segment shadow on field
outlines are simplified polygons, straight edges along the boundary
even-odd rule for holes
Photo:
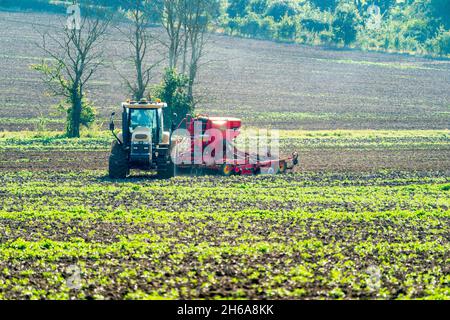
[[[150,173],[140,173],[132,175],[125,179],[112,179],[107,175],[102,176],[95,179],[99,182],[107,182],[122,183],[139,182],[144,180],[147,181],[153,181],[164,180],[159,178],[158,179],[157,175]]]
[[[158,177],[156,173],[147,172],[143,171],[135,171],[130,176],[125,179],[111,179],[107,174],[96,179],[99,182],[103,182],[126,183],[130,183],[144,181],[166,181],[170,179]],[[210,172],[203,172],[200,174],[193,173],[189,170],[181,170],[179,169],[175,177],[196,177],[204,175],[210,174]]]

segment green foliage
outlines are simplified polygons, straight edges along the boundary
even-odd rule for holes
[[[343,42],[345,46],[346,46],[352,43],[356,40],[357,31],[360,24],[360,17],[357,8],[351,2],[347,2],[343,1],[338,6],[335,11],[332,26],[334,34],[334,38],[336,42]]]
[[[314,6],[321,9],[322,10],[329,10],[334,11],[336,7],[338,0],[311,0],[309,1],[314,4]]]
[[[290,17],[286,14],[280,22],[279,24],[278,31],[278,35],[279,39],[284,40],[294,40],[296,36],[297,28],[297,24],[296,24],[294,19]]]
[[[51,88],[52,88],[54,84],[58,84],[59,90],[51,89],[48,93],[49,95],[58,96],[65,96],[56,107],[58,111],[66,114],[66,134],[68,137],[77,138],[78,136],[71,134],[75,131],[78,132],[78,128],[74,130],[75,127],[81,125],[89,128],[93,122],[94,123],[96,116],[95,106],[83,95],[79,98],[79,92],[75,98],[72,91],[74,90],[72,82],[68,80],[62,75],[61,70],[62,66],[57,64],[57,66],[42,62],[43,63],[31,65],[31,69],[41,73],[46,84]],[[81,109],[79,122],[74,119],[74,110],[81,101]]]
[[[269,2],[269,0],[251,0],[250,5],[250,10],[255,13],[260,15],[264,14],[267,9]]]
[[[443,55],[449,54],[446,50],[446,32],[449,30],[445,23],[446,19],[445,2],[430,0],[416,0],[411,2],[401,4],[390,4],[384,13],[382,27],[376,30],[371,30],[361,29],[359,33],[358,40],[359,44],[364,48],[401,51],[406,52],[428,53]],[[437,8],[443,9],[439,13]]]
[[[316,33],[314,32],[320,32],[328,30],[330,26],[328,23],[316,18],[308,18],[310,19],[304,18],[306,19],[301,19],[301,23],[302,27],[310,32]]]
[[[38,72],[42,74],[47,83],[51,85],[54,84],[59,84],[61,88],[60,92],[53,92],[53,91],[46,93],[49,95],[59,95],[57,94],[69,95],[70,93],[69,88],[71,83],[62,75],[61,70],[64,66],[62,64],[56,65],[51,64],[46,61],[42,61],[42,62],[38,64],[34,64],[30,65],[31,69]]]
[[[278,0],[276,1],[275,1],[269,6],[266,14],[272,17],[276,22],[280,22],[283,18],[283,17],[287,15],[290,17],[295,16],[296,12],[296,10],[295,6],[292,1],[288,0]]]
[[[161,22],[161,13],[163,12],[164,4],[164,0],[141,0],[142,9],[148,17],[149,24],[156,25]],[[114,1],[102,0],[106,4],[111,5],[120,9],[125,13],[130,10],[136,9],[136,1],[124,0],[118,0]]]
[[[265,39],[269,39],[273,38],[277,29],[277,26],[274,21],[272,17],[268,16],[259,20],[259,32],[258,32],[261,37]]]
[[[83,97],[81,107],[82,107],[80,115],[80,125],[85,126],[83,127],[89,128],[94,122],[96,118],[96,113],[97,115],[96,109],[92,102],[91,102],[85,97]],[[65,99],[67,100],[63,100],[56,106],[57,110],[66,114],[66,135],[71,131],[71,125],[74,123],[73,118],[73,105],[69,99]]]
[[[448,31],[443,30],[445,29],[441,29],[436,38],[432,40],[432,49],[436,51],[438,54],[445,55],[449,55],[450,53],[450,30]]]
[[[227,19],[226,26],[228,29],[230,34],[232,35],[237,31],[239,30],[240,26],[240,20],[239,18],[235,18],[233,19]]]
[[[264,17],[258,15],[251,11],[245,18],[228,19],[226,26],[229,33],[233,34],[237,32],[242,35],[255,38],[272,39],[277,36],[276,35],[278,28],[274,21],[272,17],[268,16]]]
[[[65,8],[64,6],[52,3],[48,0],[23,0],[19,1],[15,0],[2,0],[0,3],[0,7],[9,8],[15,8],[23,10],[30,10],[50,12],[61,13],[65,13]]]
[[[364,49],[391,50],[407,52],[430,53],[442,55],[448,54],[446,48],[446,32],[450,26],[450,2],[445,0],[418,0],[403,2],[392,0],[359,1],[345,0],[309,0],[301,1],[279,0],[251,0],[246,3],[238,1],[232,3],[230,8],[234,13],[235,19],[226,20],[226,30],[231,34],[238,33],[242,35],[267,39],[281,39],[305,43],[330,45],[342,43],[347,46],[354,43]],[[367,28],[369,16],[367,9],[373,4],[380,7],[380,26],[376,28]],[[283,20],[286,15],[292,20]],[[296,28],[294,33],[294,24]]]
[[[86,127],[90,127],[94,122],[96,118],[96,113],[97,115],[96,109],[92,102],[90,102],[87,98],[83,98],[82,103],[81,119],[80,120],[81,125],[85,126]]]
[[[332,31],[323,31],[319,34],[320,42],[326,45],[331,45],[333,41],[334,37],[334,35]]]
[[[413,20],[409,20],[403,25],[402,32],[403,36],[407,38],[411,38],[418,41],[423,43],[424,42],[429,38],[430,38],[432,32],[430,26],[425,19],[413,19]]]
[[[182,74],[177,73],[175,69],[166,69],[162,83],[154,89],[154,95],[169,105],[164,110],[164,116],[165,128],[169,128],[172,122],[179,123],[187,114],[191,114],[194,110],[194,104],[192,98],[188,94],[188,90],[189,78]],[[178,117],[172,117],[175,112]]]
[[[427,4],[429,5],[431,9],[431,13],[433,17],[437,18],[439,23],[442,23],[448,30],[450,27],[450,1],[446,0],[426,0]]]
[[[72,3],[74,1],[63,1],[41,0],[0,0],[0,7],[7,8],[11,8],[25,10],[41,11],[57,13],[61,14],[65,14],[66,12],[67,5]],[[93,4],[100,7],[116,10],[123,5],[126,0],[80,0],[75,1],[82,6],[88,6]],[[162,0],[156,0],[153,2],[159,2]]]
[[[247,7],[249,3],[249,0],[228,0],[228,6],[226,10],[227,13],[230,18],[243,17],[244,17],[248,14]]]
[[[253,13],[248,14],[245,18],[241,20],[240,31],[242,34],[250,36],[257,36],[260,27],[259,23],[259,19],[257,15]]]

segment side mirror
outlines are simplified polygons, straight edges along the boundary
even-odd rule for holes
[[[114,111],[111,115],[110,119],[110,123],[109,128],[110,126],[110,131],[114,131],[115,129],[114,119],[113,119],[115,115],[115,113]]]

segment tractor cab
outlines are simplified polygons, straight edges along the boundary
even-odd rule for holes
[[[148,101],[143,98],[140,102],[132,101],[128,101],[122,104],[122,132],[116,136],[113,119],[115,112],[111,116],[111,121],[110,128],[116,140],[114,141],[110,158],[110,176],[113,178],[123,178],[127,176],[130,169],[151,170],[155,170],[160,174],[167,173],[171,164],[170,157],[170,132],[164,130],[164,120],[163,109],[167,107],[167,104],[160,101]]]
[[[164,142],[168,143],[165,138],[163,124],[164,124],[163,113],[163,109],[168,106],[164,103],[158,102],[150,103],[145,100],[141,100],[140,102],[128,102],[122,104],[123,111],[122,113],[123,135],[125,140],[131,139],[132,143],[136,138],[136,136],[141,137],[137,139],[142,141],[142,134],[147,134],[148,142],[152,144],[159,144]]]

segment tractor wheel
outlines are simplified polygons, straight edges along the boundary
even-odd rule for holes
[[[234,173],[233,166],[229,164],[223,164],[220,170],[221,175],[224,176],[230,176]]]
[[[109,177],[112,179],[125,179],[129,173],[128,156],[126,152],[118,142],[114,141],[112,145],[112,148],[109,160]]]

